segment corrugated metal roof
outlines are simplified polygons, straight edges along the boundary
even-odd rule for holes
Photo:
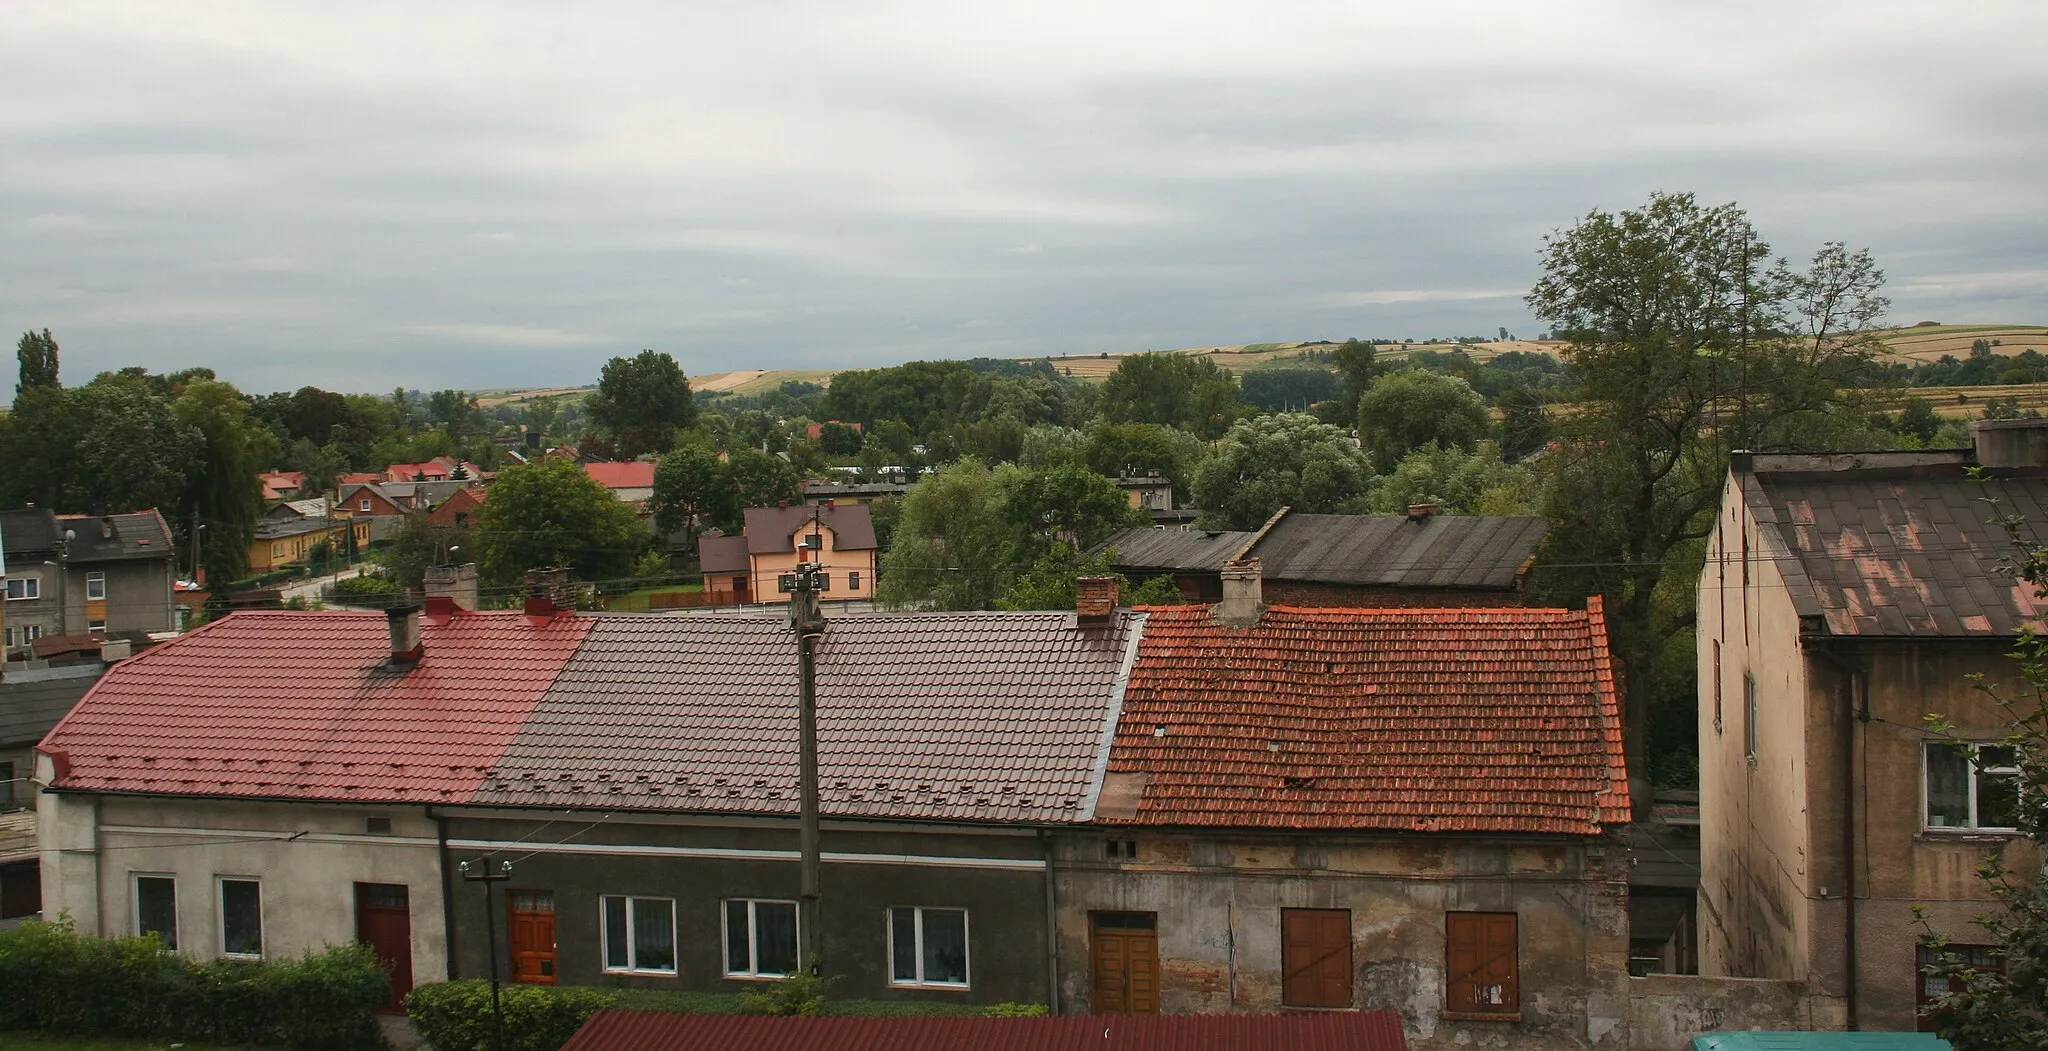
[[[1540,517],[1505,517],[1430,515],[1425,517],[1333,515],[1288,513],[1248,553],[1259,558],[1265,578],[1389,587],[1510,589],[1548,528],[1548,520]]]
[[[1039,822],[1083,821],[1117,696],[1118,678],[1141,618],[1125,610],[1103,625],[1077,626],[1072,613],[970,613],[855,616],[829,619],[817,656],[821,800],[827,815]],[[601,617],[478,794],[480,803],[542,806],[600,805],[612,809],[795,813],[797,767],[795,638],[780,619]]]
[[[744,510],[744,531],[750,554],[788,553],[795,550],[791,537],[815,516],[833,535],[832,547],[836,550],[869,550],[878,547],[868,506],[863,505],[798,505],[793,506],[748,508]]]
[[[4,554],[11,557],[20,554],[50,552],[56,549],[57,532],[54,513],[44,509],[31,508],[18,510],[0,511],[0,544],[4,544]]]
[[[1119,531],[1091,549],[1091,555],[1114,550],[1113,564],[1117,569],[1152,570],[1219,571],[1255,534],[1248,532],[1228,531],[1174,530],[1140,526]]]
[[[1399,1016],[1387,1011],[1272,1015],[1179,1015],[1071,1016],[1028,1018],[790,1018],[701,1015],[609,1010],[594,1015],[561,1051],[1155,1051],[1407,1051]]]
[[[1207,606],[1152,609],[1126,694],[1097,820],[1111,823],[1248,828],[1321,828],[1593,834],[1630,818],[1618,699],[1598,598],[1589,609],[1348,610],[1274,607],[1253,628],[1232,628],[1215,620]]]
[[[68,713],[98,679],[105,666],[97,662],[43,668],[10,670],[0,684],[0,747],[37,742]]]
[[[1736,473],[1750,511],[1777,544],[1760,555],[1776,558],[1798,614],[1820,618],[1834,635],[1945,637],[2013,636],[2023,624],[2040,622],[2045,607],[2028,585],[1997,572],[1998,561],[2011,553],[2011,539],[1995,520],[2005,515],[2022,515],[2037,532],[2048,519],[2048,476],[2037,470],[1981,482],[1969,478],[1960,464],[1903,470],[1846,468],[1832,471]]]

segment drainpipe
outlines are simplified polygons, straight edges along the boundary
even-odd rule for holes
[[[457,962],[457,937],[454,892],[452,882],[449,841],[446,817],[427,805],[424,812],[436,823],[437,845],[440,867],[447,977],[451,982],[459,977]]]
[[[1837,741],[1839,751],[1842,813],[1841,843],[1844,866],[1843,884],[1845,913],[1844,936],[1846,1030],[1858,1031],[1858,1001],[1859,967],[1858,952],[1856,804],[1855,786],[1856,768],[1854,757],[1857,722],[1869,722],[1867,671],[1857,659],[1831,646],[1819,648],[1820,653],[1843,677],[1842,702],[1843,715]]]
[[[1044,900],[1046,927],[1047,1006],[1049,1015],[1060,1014],[1059,993],[1058,943],[1057,913],[1056,908],[1054,843],[1046,830],[1040,829],[1039,834],[1045,862],[1044,881]]]

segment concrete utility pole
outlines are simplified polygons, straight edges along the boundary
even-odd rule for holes
[[[821,862],[815,684],[815,651],[825,625],[819,603],[819,592],[830,589],[829,576],[816,562],[800,562],[795,573],[781,575],[778,589],[790,595],[791,629],[797,636],[799,667],[799,767],[800,831],[799,965],[810,967],[814,976],[822,973],[820,917]],[[820,535],[814,531],[799,543],[799,551],[819,551]]]
[[[493,899],[492,886],[510,880],[512,865],[509,861],[501,863],[494,872],[492,857],[487,856],[474,862],[465,861],[459,864],[460,875],[467,882],[482,883],[485,891],[487,932],[489,948],[493,1022],[493,1051],[506,1051],[501,998],[496,931],[498,919]]]

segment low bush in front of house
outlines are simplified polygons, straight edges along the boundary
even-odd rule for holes
[[[596,1011],[616,1005],[617,996],[609,991],[570,987],[554,987],[505,983],[500,990],[506,1051],[557,1051]],[[438,1051],[492,1051],[494,1026],[490,982],[471,979],[417,986],[405,999],[405,1008],[419,1034]]]
[[[342,1051],[382,1047],[374,1011],[389,998],[388,980],[369,950],[359,945],[335,947],[294,960],[196,962],[164,949],[157,936],[105,939],[79,935],[68,921],[28,924],[0,934],[0,1029],[17,1029],[58,1033],[181,1039]]]

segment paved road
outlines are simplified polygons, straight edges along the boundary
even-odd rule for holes
[[[361,575],[370,568],[366,563],[358,565],[330,575],[303,579],[280,587],[280,598],[287,601],[293,598],[303,598],[309,603],[320,599],[322,588],[338,580]]]

